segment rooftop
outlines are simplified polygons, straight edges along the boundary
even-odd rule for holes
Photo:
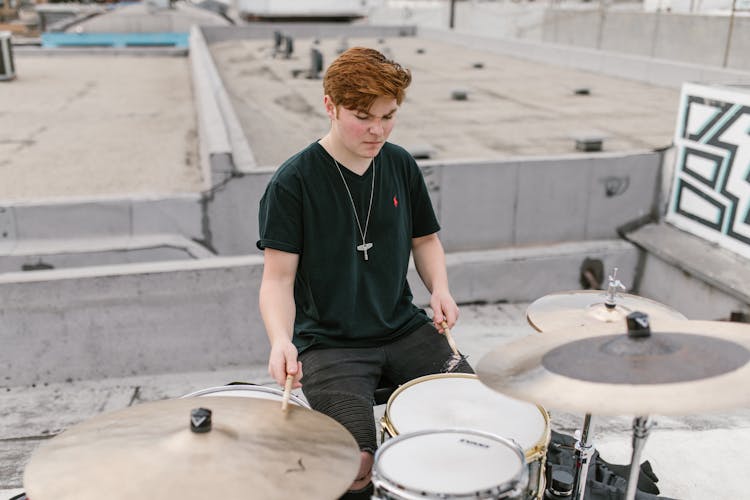
[[[326,133],[329,125],[322,106],[322,80],[307,78],[312,48],[322,51],[324,66],[330,64],[342,47],[359,45],[377,48],[412,71],[413,79],[390,140],[415,152],[429,152],[433,159],[481,159],[575,153],[575,137],[591,135],[604,138],[604,151],[650,150],[670,146],[673,134],[679,95],[679,89],[651,85],[547,64],[536,63],[416,36],[386,38],[295,38],[293,55],[289,59],[274,53],[274,40],[232,40],[211,44],[210,49],[259,166],[278,165],[295,152]],[[452,99],[453,91],[464,91],[466,100]]]
[[[17,50],[15,58],[17,79],[3,84],[0,113],[10,119],[0,120],[0,166],[5,180],[0,187],[0,200],[9,201],[88,196],[119,196],[158,193],[199,192],[206,180],[199,168],[197,130],[189,61],[184,57],[123,55],[115,57],[59,53],[52,56]],[[346,44],[378,47],[413,71],[413,82],[390,140],[434,159],[487,159],[503,157],[575,153],[576,137],[603,137],[603,151],[647,150],[669,146],[673,134],[679,90],[526,61],[417,37],[399,37],[382,40],[349,38]],[[296,39],[292,58],[274,57],[272,39],[216,42],[210,48],[258,165],[276,166],[327,131],[328,123],[322,107],[322,82],[299,75],[310,68],[309,53],[313,45],[321,50],[325,66],[333,61],[342,39]],[[454,90],[466,91],[467,100],[454,100],[451,96]]]

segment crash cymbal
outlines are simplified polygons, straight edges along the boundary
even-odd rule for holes
[[[477,367],[477,374],[482,382],[498,392],[552,409],[602,415],[682,415],[728,409],[750,405],[750,391],[744,390],[750,377],[750,324],[703,321],[662,321],[649,337],[638,339],[630,338],[624,330],[613,335],[594,328],[558,330],[549,335],[532,335],[498,347],[482,357]]]
[[[550,294],[535,300],[527,309],[527,320],[532,327],[541,332],[583,326],[595,326],[603,324],[625,324],[625,317],[636,310],[648,314],[653,323],[657,323],[664,319],[669,320],[683,320],[687,319],[683,314],[667,306],[646,298],[624,293],[616,293],[615,298],[615,306],[611,308],[606,306],[608,292],[596,290],[579,290]]]
[[[260,398],[215,397],[201,401],[191,398],[145,403],[116,412],[100,415],[67,430],[43,444],[33,453],[24,473],[24,487],[28,497],[34,500],[132,500],[137,498],[176,499],[279,499],[298,498],[328,500],[338,497],[348,489],[359,470],[360,452],[355,440],[342,425],[321,413],[292,405],[283,413],[279,402]],[[211,430],[200,433],[191,431],[191,409],[202,407],[211,409]]]

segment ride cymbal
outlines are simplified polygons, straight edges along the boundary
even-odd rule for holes
[[[142,404],[119,411],[100,415],[73,427],[41,445],[33,454],[25,470],[24,487],[29,498],[36,500],[128,500],[146,498],[193,500],[211,498],[224,499],[276,499],[299,498],[329,500],[344,494],[359,471],[360,452],[356,441],[343,426],[321,413],[295,406],[282,413],[279,402],[261,398],[214,397],[199,400],[195,398],[177,399]],[[200,424],[191,414],[191,410],[201,406],[210,409],[211,428],[206,432],[191,432],[191,423]]]
[[[619,333],[612,334],[612,327],[565,329],[552,332],[548,335],[532,335],[496,348],[481,358],[476,373],[482,382],[498,392],[552,409],[601,415],[681,415],[730,409],[750,405],[750,391],[745,390],[750,376],[750,324],[704,321],[661,321],[648,338],[630,338],[623,326]]]
[[[608,291],[592,290],[579,290],[555,293],[542,297],[531,303],[527,309],[527,321],[532,327],[541,332],[584,326],[595,326],[605,324],[624,324],[626,316],[635,311],[640,311],[648,314],[652,321],[657,323],[663,320],[687,320],[685,316],[672,308],[649,299],[630,294],[620,293],[615,294],[615,307],[608,307],[606,303],[608,296]]]

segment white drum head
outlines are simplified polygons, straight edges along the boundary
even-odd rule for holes
[[[386,409],[386,418],[398,435],[429,429],[450,429],[461,428],[478,430],[510,439],[519,444],[523,450],[529,450],[545,439],[547,431],[547,421],[543,412],[537,406],[508,397],[494,391],[482,384],[475,375],[463,374],[445,374],[428,376],[413,380],[393,394]]]
[[[255,385],[241,385],[233,385],[214,387],[204,389],[188,394],[182,397],[197,397],[216,396],[243,397],[267,399],[275,400],[280,402],[283,397],[283,391],[275,388]],[[290,394],[289,403],[309,409],[310,407],[305,401],[293,394]]]
[[[401,435],[386,442],[376,453],[373,475],[373,481],[376,487],[383,487],[390,491],[404,491],[419,495],[424,493],[445,496],[471,495],[475,493],[491,491],[500,493],[523,489],[527,481],[527,470],[522,450],[517,445],[501,438],[468,430],[440,430]]]

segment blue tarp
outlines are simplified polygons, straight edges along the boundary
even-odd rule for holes
[[[66,47],[166,47],[173,47],[188,48],[189,33],[185,32],[141,33],[62,33],[50,32],[41,34],[42,46],[47,48]]]

